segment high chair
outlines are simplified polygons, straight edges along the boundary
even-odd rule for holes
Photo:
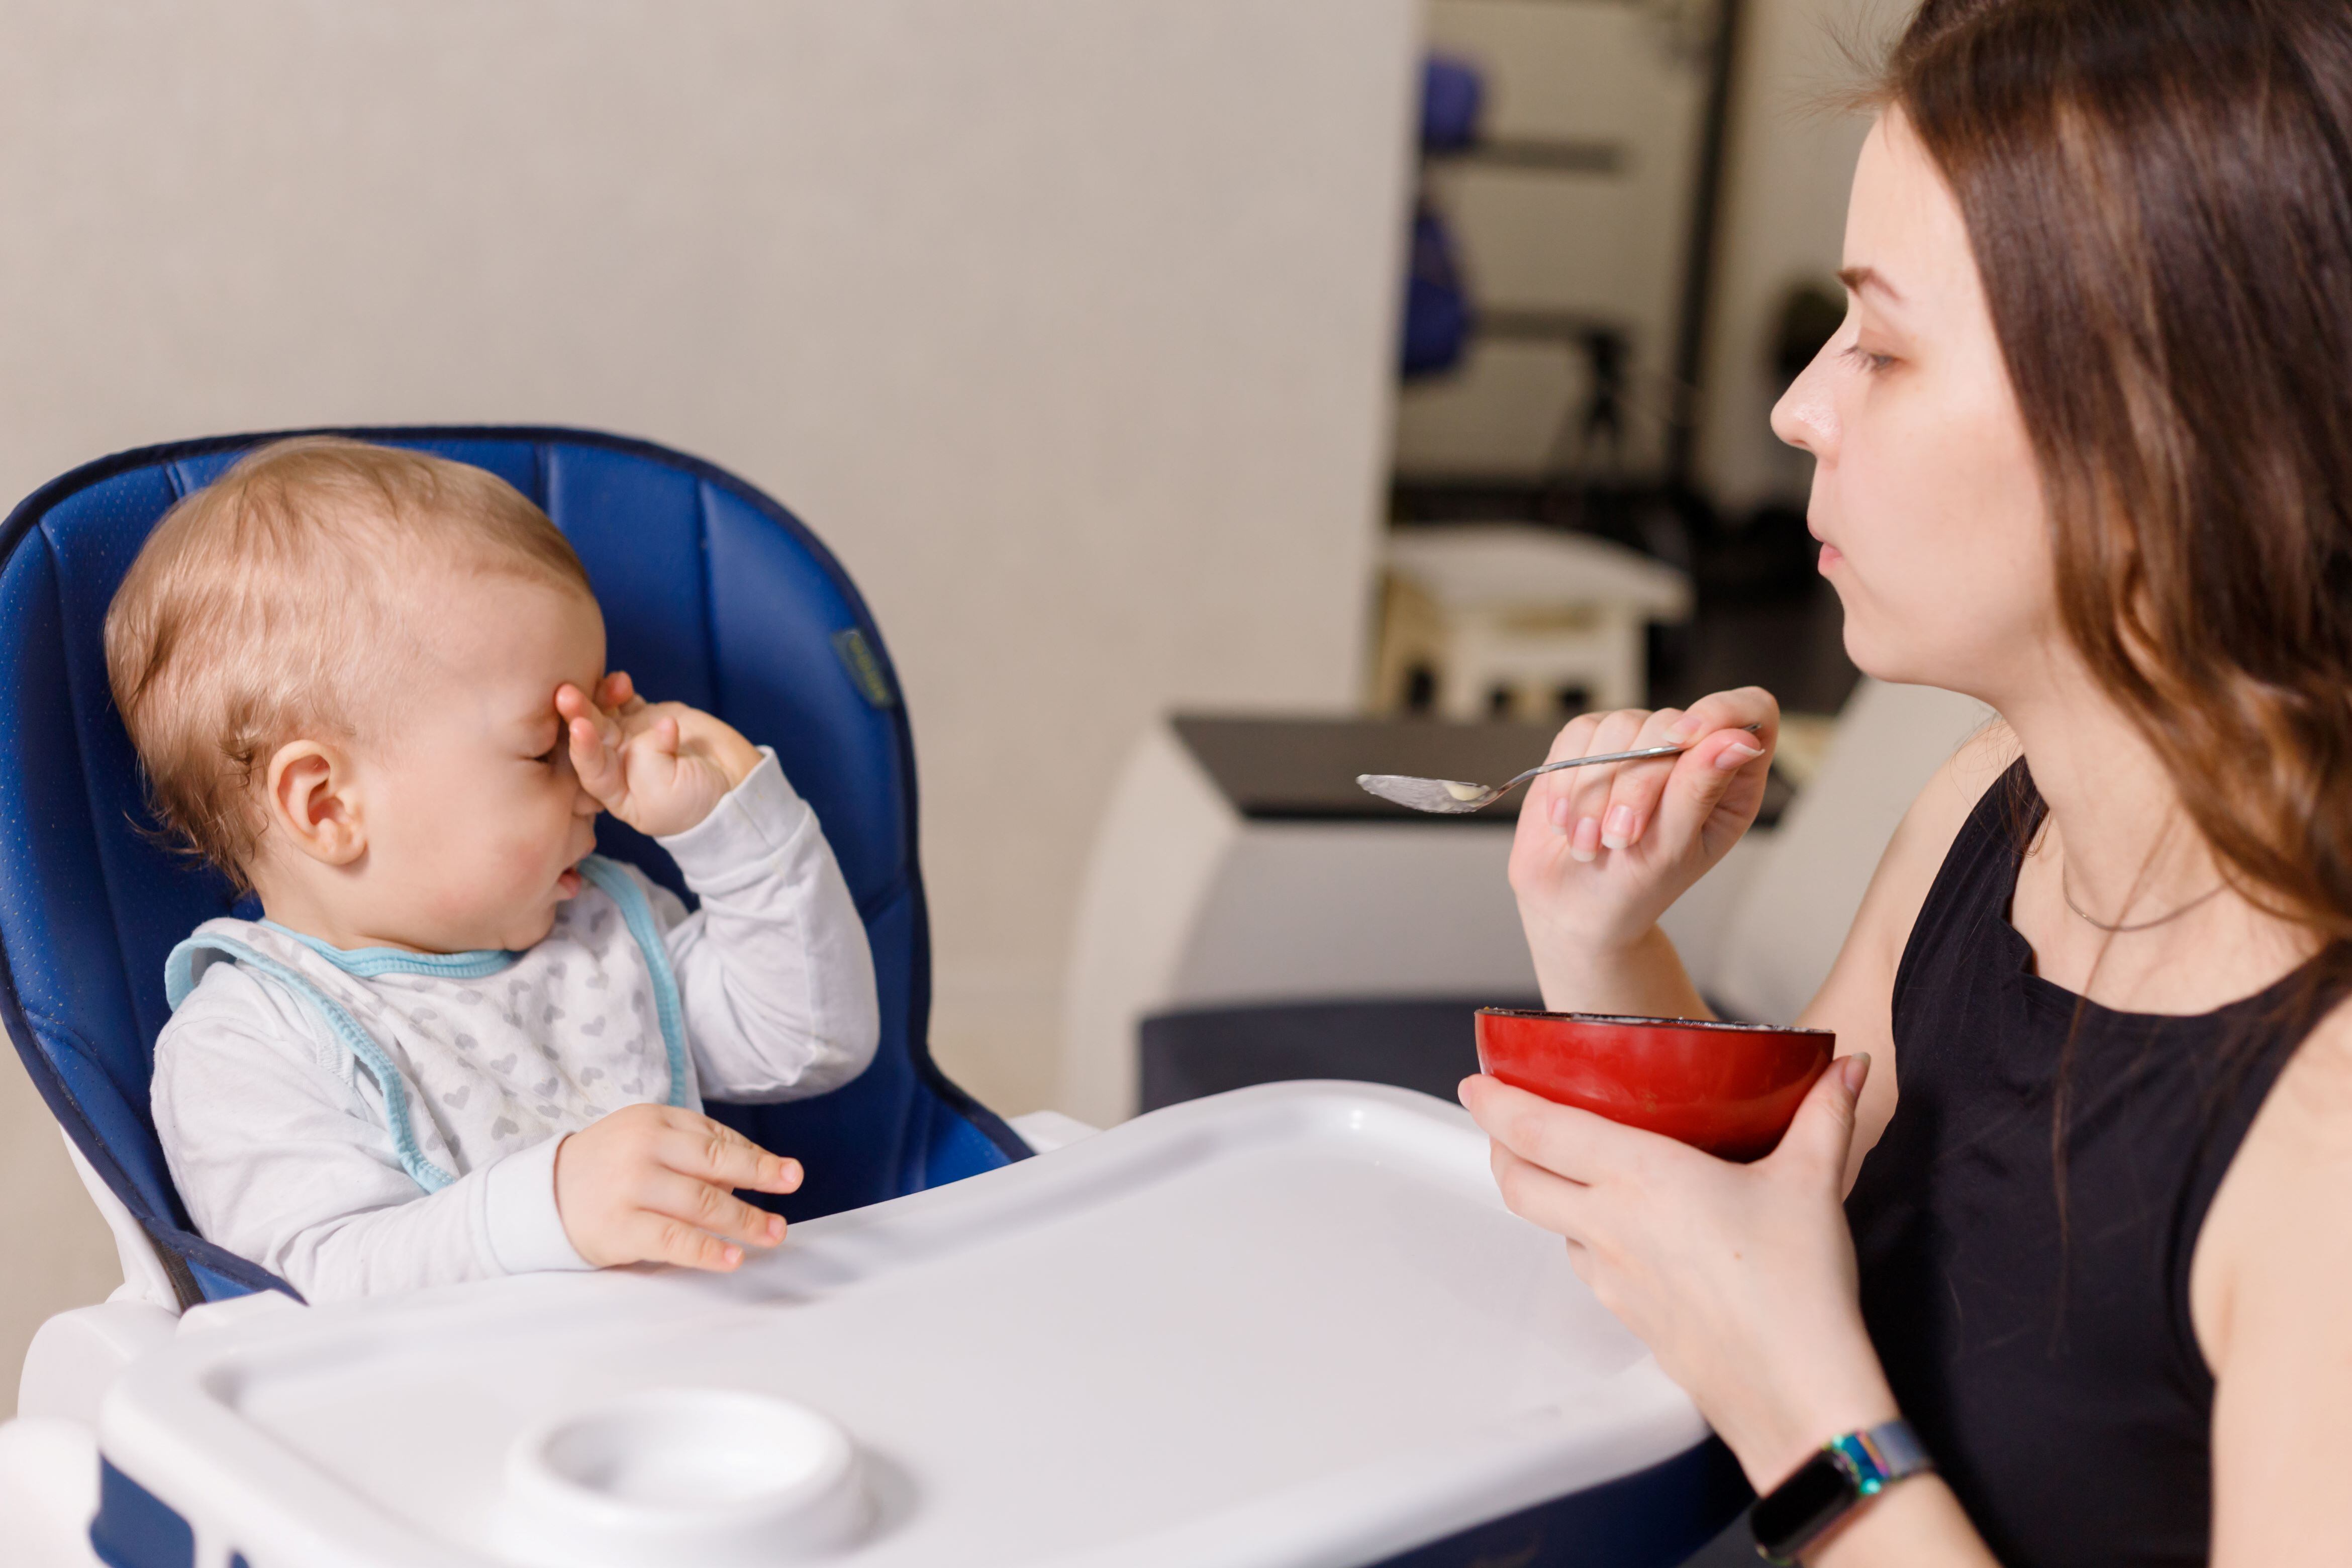
[[[540,503],[578,548],[606,615],[611,665],[771,744],[824,825],[866,926],[880,987],[882,1043],[861,1079],[817,1100],[711,1112],[806,1165],[793,1243],[727,1277],[663,1269],[528,1276],[311,1309],[283,1281],[194,1235],[160,1154],[146,1096],[167,951],[199,921],[236,906],[226,883],[156,843],[102,667],[101,620],[121,574],[166,509],[268,436],[223,437],[131,452],[82,468],[38,491],[0,526],[0,1014],[119,1242],[127,1279],[116,1300],[50,1319],[28,1354],[16,1421],[0,1424],[0,1543],[11,1563],[149,1568],[800,1561],[802,1545],[896,1568],[980,1562],[1451,1568],[1493,1563],[1664,1568],[1711,1535],[1738,1500],[1739,1478],[1688,1400],[1574,1278],[1557,1240],[1504,1214],[1481,1138],[1457,1107],[1368,1085],[1274,1085],[1159,1112],[1034,1163],[1023,1158],[1090,1131],[1047,1113],[1006,1123],[946,1080],[925,1048],[929,975],[909,726],[883,641],[841,567],[785,510],[719,469],[640,441],[545,427],[342,431],[482,465]],[[599,846],[678,886],[665,855],[605,818]],[[525,1350],[558,1334],[584,1346],[578,1380],[545,1376]],[[701,1475],[761,1478],[755,1519],[728,1486],[638,1497]],[[624,1457],[574,1474],[574,1433]],[[773,1478],[827,1453],[824,1490]]]
[[[865,1205],[995,1167],[1030,1152],[1018,1134],[941,1075],[926,1048],[930,969],[910,730],[886,647],[854,584],[823,544],[784,508],[724,470],[652,444],[584,431],[516,427],[400,427],[339,432],[433,452],[497,472],[546,510],[579,552],[604,606],[613,668],[630,670],[643,690],[706,708],[776,750],[790,779],[818,814],[866,925],[879,987],[883,1036],[872,1068],[844,1089],[804,1103],[709,1108],[750,1138],[803,1159],[808,1184],[781,1206],[795,1219]],[[109,698],[100,629],[120,577],[166,509],[273,434],[215,437],[131,451],[81,467],[39,489],[0,524],[0,1020],[70,1143],[78,1168],[115,1232],[130,1293],[173,1310],[288,1284],[192,1232],[156,1141],[147,1101],[152,1045],[164,1018],[163,954],[194,926],[236,905],[226,881],[153,837],[130,742]],[[674,867],[651,842],[606,816],[598,845],[684,893]]]

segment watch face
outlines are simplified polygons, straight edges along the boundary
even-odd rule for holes
[[[1750,1513],[1751,1526],[1758,1543],[1776,1557],[1789,1557],[1837,1519],[1857,1500],[1858,1494],[1852,1478],[1825,1453],[1817,1453],[1782,1484],[1755,1504]]]

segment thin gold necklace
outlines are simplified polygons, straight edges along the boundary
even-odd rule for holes
[[[2110,934],[2127,934],[2149,930],[2178,919],[2210,900],[2222,891],[2227,883],[2218,883],[2206,892],[2165,914],[2145,921],[2112,924],[2100,921],[2085,912],[2073,899],[2065,869],[2062,865],[2061,871],[2062,898],[2074,914],[2094,927]]]

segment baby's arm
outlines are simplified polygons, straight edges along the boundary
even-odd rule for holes
[[[875,979],[864,928],[830,847],[807,805],[793,792],[772,750],[756,749],[723,721],[681,704],[645,702],[625,672],[612,672],[592,695],[568,684],[556,692],[556,707],[566,721],[571,759],[583,786],[608,811],[664,845],[702,902],[690,919],[649,882],[645,885],[667,918],[667,942],[701,1090],[719,1098],[753,1103],[814,1096],[847,1083],[870,1063],[880,1033]]]
[[[879,1032],[874,971],[865,930],[832,850],[809,806],[796,795],[771,751],[700,824],[661,840],[700,900],[700,910],[670,927],[667,938],[702,1091],[715,1098],[751,1103],[801,1098],[829,1091],[856,1077],[872,1059]]]
[[[215,965],[159,1039],[152,1098],[158,1131],[173,1179],[199,1234],[285,1278],[314,1302],[520,1273],[655,1260],[726,1271],[741,1262],[743,1245],[768,1248],[782,1239],[783,1222],[733,1197],[735,1187],[786,1194],[799,1186],[800,1170],[702,1116],[662,1105],[626,1106],[575,1133],[518,1151],[429,1194],[403,1169],[377,1104],[342,1072],[298,1004],[242,971]]]
[[[301,1006],[240,969],[216,964],[164,1029],[157,1046],[152,1099],[155,1122],[171,1173],[198,1233],[286,1279],[313,1302],[541,1269],[588,1268],[566,1237],[554,1201],[555,1139],[519,1151],[428,1195],[403,1168],[380,1113],[359,1085],[332,1069]]]

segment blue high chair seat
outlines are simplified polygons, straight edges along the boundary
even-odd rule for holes
[[[554,427],[402,427],[331,432],[432,452],[496,472],[544,509],[577,549],[604,606],[612,668],[628,670],[645,693],[708,709],[777,752],[788,776],[817,813],[866,926],[878,982],[882,1032],[875,1063],[853,1083],[818,1099],[774,1106],[709,1106],[710,1114],[804,1163],[806,1185],[779,1207],[801,1218],[873,1203],[997,1167],[1029,1152],[1012,1129],[940,1075],[926,1047],[930,968],[926,909],[917,855],[917,798],[910,729],[881,637],[850,579],[816,538],[781,505],[715,467],[645,442]],[[289,1285],[194,1234],[169,1176],[149,1111],[152,1050],[165,1018],[164,955],[197,924],[236,905],[226,880],[156,842],[130,742],[110,700],[102,649],[102,620],[122,574],[166,509],[276,433],[218,437],[135,450],[84,466],[41,488],[0,524],[0,1017],[45,1100],[80,1152],[153,1243],[183,1305]],[[683,893],[676,869],[657,846],[604,817],[598,846]]]

